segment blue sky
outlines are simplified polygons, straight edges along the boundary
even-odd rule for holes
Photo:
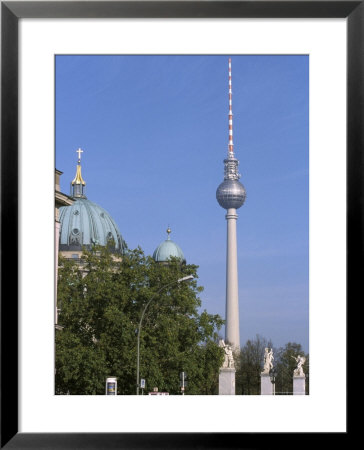
[[[309,351],[308,245],[309,117],[309,56],[221,55],[171,56],[70,56],[56,56],[56,168],[62,171],[61,186],[63,192],[69,193],[69,184],[75,174],[78,148],[82,147],[82,173],[85,180],[87,197],[107,210],[117,223],[123,237],[131,249],[140,245],[148,255],[166,238],[167,225],[172,229],[171,239],[180,245],[188,262],[199,265],[199,282],[205,289],[201,295],[202,307],[211,313],[225,315],[225,284],[226,228],[225,211],[218,204],[215,197],[216,189],[223,179],[223,160],[227,153],[228,135],[228,58],[232,57],[234,148],[247,197],[245,204],[239,210],[237,224],[241,345],[258,334],[272,340],[274,346],[279,347],[290,341],[302,344],[305,351]]]

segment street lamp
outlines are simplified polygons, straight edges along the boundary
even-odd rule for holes
[[[140,357],[140,336],[143,318],[147,308],[152,300],[164,289],[176,283],[179,283],[194,279],[193,275],[188,275],[173,282],[163,286],[153,295],[147,303],[142,312],[138,328],[137,343],[137,379],[136,377],[137,389],[136,394],[139,395],[139,379]]]
[[[273,395],[275,395],[275,381],[277,374],[277,372],[275,368],[273,367],[269,372],[270,379],[272,384],[273,384]]]

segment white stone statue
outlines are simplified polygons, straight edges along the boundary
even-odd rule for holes
[[[270,371],[273,367],[273,359],[274,361],[273,353],[273,349],[265,348],[264,361],[264,366],[262,374],[269,374]]]
[[[294,371],[294,376],[305,376],[302,367],[306,360],[307,359],[303,356],[299,355],[296,357],[292,356],[292,358],[296,360],[297,364],[297,366],[295,370]]]
[[[225,357],[222,368],[235,368],[235,366],[233,356],[232,347],[229,345],[225,344],[224,340],[220,340],[219,342],[219,346],[223,348],[225,353]]]

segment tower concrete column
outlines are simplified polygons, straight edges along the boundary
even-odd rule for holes
[[[226,269],[226,308],[225,341],[229,342],[237,350],[240,346],[239,317],[238,281],[237,250],[237,245],[236,222],[238,217],[235,208],[229,208],[226,215],[227,225],[227,246]]]

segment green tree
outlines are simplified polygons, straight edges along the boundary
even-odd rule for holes
[[[64,328],[56,333],[56,394],[104,394],[106,376],[118,377],[118,394],[136,394],[136,360],[137,330],[143,308],[151,300],[143,320],[140,338],[140,377],[146,379],[147,391],[157,386],[160,391],[167,391],[171,394],[180,394],[179,373],[184,370],[188,375],[188,387],[185,394],[216,394],[218,379],[218,372],[223,359],[223,351],[217,345],[218,331],[224,323],[219,316],[198,311],[201,304],[198,294],[203,290],[197,284],[197,266],[183,264],[177,259],[172,259],[168,265],[158,264],[151,257],[145,256],[141,249],[127,250],[121,258],[115,258],[107,248],[98,246],[91,251],[84,250],[82,267],[61,258],[60,263],[58,287],[58,303],[60,307],[59,322]],[[175,283],[178,279],[191,274],[195,279],[187,283]]]
[[[267,347],[271,348],[273,346],[271,341],[257,334],[255,339],[247,341],[245,345],[241,348],[240,353],[237,359],[237,371],[236,376],[237,390],[237,394],[248,395],[260,395],[260,375],[263,369],[264,355],[264,349]]]

